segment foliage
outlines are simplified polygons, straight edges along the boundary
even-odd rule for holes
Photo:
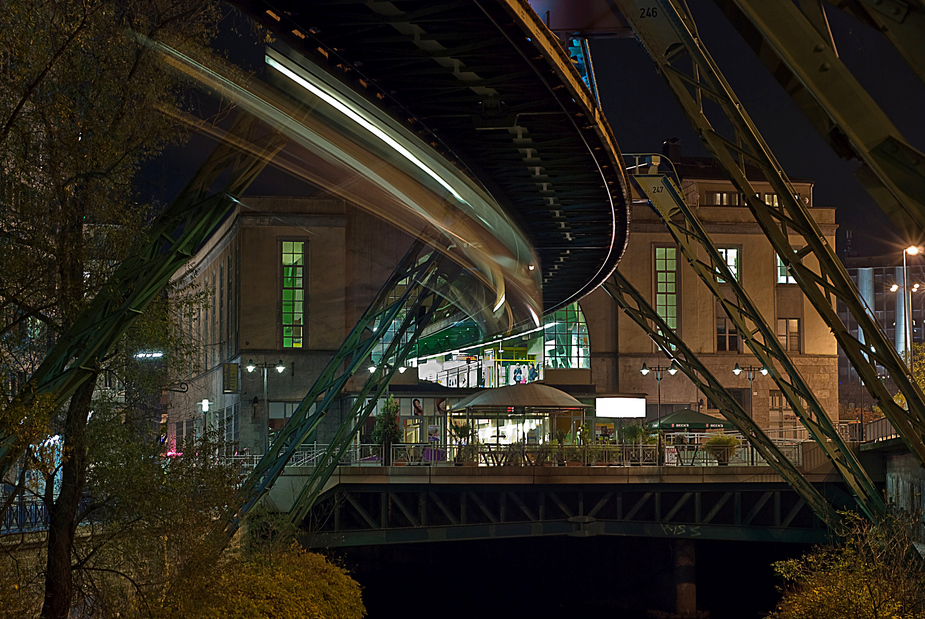
[[[254,554],[236,558],[222,572],[217,589],[222,594],[211,598],[211,604],[201,606],[185,616],[191,619],[359,619],[366,616],[359,584],[351,578],[345,570],[332,564],[319,554],[309,553],[295,543],[290,549],[263,554]]]
[[[739,445],[739,439],[732,435],[715,433],[704,442],[704,448],[712,454],[718,463],[728,463],[734,455]]]
[[[623,442],[629,444],[634,444],[643,442],[645,438],[648,434],[648,430],[641,424],[628,424],[621,429]]]
[[[71,327],[130,250],[145,241],[138,232],[159,206],[139,203],[135,178],[140,165],[186,134],[176,122],[178,108],[190,109],[183,99],[185,87],[135,35],[168,41],[173,45],[208,43],[220,14],[211,0],[84,0],[76,2],[8,0],[0,26],[0,230],[5,265],[0,271],[0,375],[18,377],[0,403],[0,439],[15,436],[22,469],[44,481],[32,488],[20,483],[20,491],[34,491],[47,506],[51,522],[44,546],[44,616],[63,619],[78,602],[88,612],[102,613],[140,595],[146,604],[167,592],[176,573],[201,574],[184,566],[201,550],[199,525],[217,514],[202,501],[219,508],[225,498],[212,503],[210,470],[204,463],[162,462],[155,438],[148,430],[158,419],[156,395],[172,372],[148,372],[131,364],[132,347],[143,341],[164,345],[152,332],[180,341],[153,318],[170,312],[152,311],[148,334],[140,324],[134,339],[91,366],[95,379],[78,389],[68,404],[55,412],[39,401],[24,409],[12,399],[58,339]],[[99,535],[77,537],[78,527],[91,514],[104,515],[108,524]],[[126,384],[124,401],[110,397],[108,386]],[[168,578],[165,565],[178,565]]]
[[[838,544],[818,548],[801,558],[774,563],[774,570],[783,581],[783,598],[769,619],[840,619],[848,617],[855,619],[922,619],[925,615],[925,563],[913,547],[914,536],[921,530],[921,519],[892,513],[879,525],[874,525],[856,516],[846,515],[848,530]]]
[[[911,376],[913,380],[921,389],[925,390],[925,343],[913,342],[911,353],[911,359],[904,359],[911,368]],[[894,401],[901,406],[905,406],[905,399],[902,393],[897,393],[894,397]]]
[[[375,418],[375,425],[371,435],[372,440],[376,443],[382,445],[389,445],[400,442],[402,437],[401,430],[398,424],[398,415],[401,408],[397,400],[390,394],[384,406],[377,414]]]

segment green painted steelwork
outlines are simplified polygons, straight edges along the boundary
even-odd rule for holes
[[[134,322],[163,290],[173,276],[188,260],[201,243],[212,234],[229,209],[286,142],[279,134],[267,130],[256,120],[248,116],[240,116],[222,144],[211,155],[179,195],[153,223],[147,233],[148,241],[122,263],[88,307],[58,341],[11,404],[10,408],[28,407],[40,397],[51,398],[43,404],[55,409],[63,405],[80,386],[97,375],[101,358],[108,354]],[[19,441],[16,427],[1,427],[0,435],[0,479],[27,447]],[[211,189],[218,177],[230,169],[230,177],[218,192]]]
[[[880,493],[858,460],[845,444],[812,390],[790,358],[755,304],[731,271],[693,209],[687,205],[679,188],[671,177],[665,174],[638,174],[631,178],[664,223],[693,270],[718,301],[747,345],[778,386],[795,414],[834,465],[853,493],[859,506],[872,521],[880,521],[885,511],[885,505]],[[706,263],[698,257],[698,248],[706,252]],[[724,294],[727,289],[732,295]]]
[[[861,300],[858,291],[805,205],[797,198],[794,188],[704,46],[689,15],[675,0],[648,0],[638,3],[654,9],[653,18],[640,19],[637,3],[626,0],[618,0],[627,17],[680,103],[685,114],[739,191],[746,196],[747,205],[773,247],[815,309],[829,327],[875,399],[921,464],[925,464],[925,395],[909,376],[907,368],[878,323]],[[780,206],[772,207],[758,198],[744,171],[745,163],[757,167],[779,196]],[[735,136],[728,138],[721,135],[708,120],[701,104],[703,96],[717,104],[735,131]],[[875,362],[883,366],[891,375],[909,406],[909,411],[901,409],[878,378]],[[843,302],[857,322],[866,340],[862,343],[841,322],[834,308],[836,299]],[[806,245],[798,250],[790,241],[790,234],[799,235]],[[691,69],[681,66],[683,57],[691,61]]]
[[[769,464],[807,503],[820,518],[831,526],[835,526],[840,520],[836,510],[781,452],[778,448],[681,339],[661,318],[640,293],[617,270],[603,286],[605,290],[628,316],[642,328],[664,354],[672,358],[684,373],[743,435],[748,438]]]
[[[857,159],[861,164],[855,172],[857,178],[909,241],[917,241],[925,228],[925,155],[911,146],[841,60],[827,31],[815,13],[804,13],[794,2],[770,3],[765,0],[715,0],[746,40],[756,51],[761,60],[836,153],[847,159]],[[906,28],[888,28],[886,32],[895,33],[890,40],[906,53],[912,67],[921,75],[925,50],[922,40],[922,8],[907,7],[900,21],[893,20],[893,24],[906,23]],[[888,2],[880,1],[888,15],[901,5],[883,6]],[[869,19],[876,19],[877,13],[867,10],[862,13]]]
[[[309,524],[312,532],[303,539],[307,547],[333,547],[525,537],[563,536],[586,537],[600,535],[772,542],[825,543],[830,533],[795,492],[782,483],[728,484],[567,484],[537,485],[508,482],[501,484],[407,484],[371,483],[342,485],[322,496]]]
[[[292,415],[289,421],[245,483],[240,494],[240,507],[225,528],[226,536],[232,536],[245,517],[278,478],[292,455],[308,438],[321,421],[329,408],[340,396],[349,378],[359,370],[364,369],[373,350],[390,331],[393,336],[382,356],[382,360],[357,394],[353,405],[321,460],[317,462],[311,477],[302,489],[290,513],[290,518],[297,522],[309,510],[356,433],[366,420],[388,386],[390,379],[414,349],[418,338],[450,292],[450,287],[459,273],[460,267],[440,251],[426,248],[424,241],[417,240],[405,256]],[[392,331],[385,326],[398,322],[399,329]]]
[[[925,81],[925,47],[922,43],[925,38],[925,7],[920,3],[911,3],[901,0],[825,0],[829,3],[850,14],[885,35],[922,81]]]

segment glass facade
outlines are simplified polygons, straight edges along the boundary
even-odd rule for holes
[[[588,329],[584,316],[576,302],[545,317],[544,324],[544,346],[545,368],[590,368],[590,351]]]

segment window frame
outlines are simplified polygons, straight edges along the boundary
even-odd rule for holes
[[[278,269],[278,304],[279,344],[282,350],[292,350],[305,349],[307,345],[307,331],[308,297],[307,290],[309,241],[304,237],[280,237],[278,241],[277,261]],[[301,244],[301,264],[286,264],[286,254],[294,254],[291,247],[287,253],[287,244]],[[287,267],[295,267],[302,270],[287,274]],[[297,285],[287,285],[288,279],[299,280]],[[287,316],[291,316],[290,320],[287,324]],[[292,290],[292,295],[286,294]]]
[[[656,312],[668,325],[675,333],[680,335],[682,326],[681,322],[680,267],[680,252],[676,245],[655,244],[652,250],[652,304]],[[659,260],[673,260],[674,264],[673,270],[659,270]],[[660,291],[659,273],[666,273],[665,283],[666,291]],[[662,250],[674,252],[673,258],[659,258],[659,254]],[[673,304],[668,302],[660,302],[659,296],[673,297]],[[666,287],[673,286],[673,291],[669,292]],[[673,307],[673,316],[668,311]],[[660,307],[664,307],[666,311],[660,311]],[[673,281],[668,276],[673,274]]]

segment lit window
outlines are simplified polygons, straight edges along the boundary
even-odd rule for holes
[[[282,314],[283,348],[303,348],[304,308],[304,242],[298,241],[283,241],[282,246],[282,252],[281,256],[283,273],[282,288]]]
[[[765,193],[763,197],[763,201],[768,205],[774,207],[779,207],[779,196],[775,193]]]
[[[740,205],[740,194],[736,192],[728,192],[706,191],[704,198],[704,205],[725,206],[736,206]]]
[[[776,256],[776,263],[777,283],[782,284],[795,284],[796,280],[789,271],[788,267],[783,262],[779,256]]]
[[[578,304],[574,303],[547,316],[544,319],[544,350],[545,366],[549,368],[590,368],[590,352],[588,328],[583,314]]]
[[[678,330],[678,291],[677,287],[678,277],[678,266],[677,249],[673,247],[655,247],[655,308],[657,313],[674,332]]]
[[[732,273],[735,280],[740,282],[739,269],[739,265],[740,247],[721,247],[716,249],[726,265]],[[724,279],[718,276],[716,278],[717,283],[725,283]]]

